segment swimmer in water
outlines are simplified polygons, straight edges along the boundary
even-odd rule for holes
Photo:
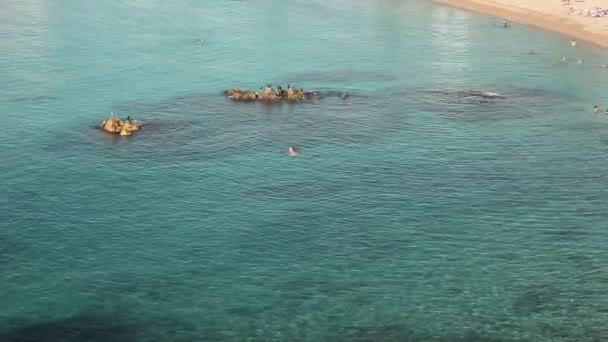
[[[507,28],[508,26],[507,20],[506,19],[502,19],[502,24],[504,28]]]
[[[571,46],[573,47],[577,47],[578,45],[577,41],[576,39],[572,39],[571,42]]]
[[[598,113],[599,111],[599,106],[597,105],[595,105],[593,111],[594,113]]]
[[[577,64],[583,64],[583,59],[581,58],[579,58],[577,62]]]
[[[287,150],[287,154],[290,156],[297,156],[298,154],[298,152],[296,148],[290,146]]]
[[[196,44],[200,44],[201,45],[205,43],[205,40],[203,39],[198,39],[194,41]]]

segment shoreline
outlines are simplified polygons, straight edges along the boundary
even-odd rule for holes
[[[563,34],[569,37],[596,44],[602,47],[608,47],[608,16],[600,18],[582,16],[582,11],[596,7],[608,8],[608,0],[588,0],[584,2],[572,2],[568,5],[561,4],[559,0],[537,0],[533,1],[517,0],[432,0],[436,3],[462,9],[481,14],[494,16],[508,20]],[[577,14],[569,14],[570,8],[574,9]]]

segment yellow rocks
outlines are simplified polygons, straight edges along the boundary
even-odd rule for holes
[[[142,127],[141,123],[131,120],[129,116],[126,120],[121,120],[116,117],[112,112],[110,118],[101,122],[99,127],[104,131],[113,134],[118,134],[122,136],[128,136],[137,131]]]

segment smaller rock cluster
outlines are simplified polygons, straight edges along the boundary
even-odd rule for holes
[[[267,84],[258,91],[245,90],[238,88],[231,88],[225,91],[225,95],[230,99],[236,101],[259,101],[272,102],[285,100],[288,101],[299,101],[304,100],[310,97],[310,93],[305,92],[303,89],[297,89],[288,85],[286,90],[279,85],[274,89],[271,84]]]

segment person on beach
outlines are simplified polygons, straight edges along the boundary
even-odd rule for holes
[[[600,112],[599,111],[599,107],[600,106],[596,105],[595,104],[593,112],[596,113]]]

